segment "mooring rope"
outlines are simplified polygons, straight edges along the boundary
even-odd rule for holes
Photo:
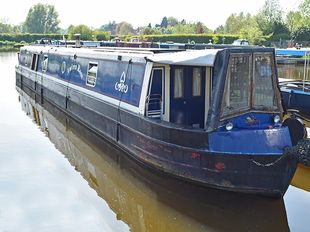
[[[125,92],[121,91],[121,95],[120,97],[118,106],[117,111],[117,122],[116,137],[116,141],[119,141],[119,132],[121,120],[120,112],[121,102],[122,104],[123,94]],[[125,78],[127,78],[129,71],[129,70],[132,72],[132,69],[130,70],[130,66],[132,68],[132,60],[131,58],[128,62],[127,69],[126,68]],[[129,78],[131,84],[131,78],[132,74],[131,72]]]

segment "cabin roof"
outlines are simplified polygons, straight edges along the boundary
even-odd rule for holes
[[[48,46],[42,46],[34,45],[21,48],[21,50],[47,54],[57,54],[67,56],[72,56],[93,59],[97,59],[116,60],[126,62],[131,61],[135,63],[145,63],[149,61],[160,64],[192,66],[206,66],[213,67],[216,58],[219,53],[224,50],[231,52],[265,52],[274,51],[273,49],[263,48],[253,48],[251,47],[247,48],[239,47],[229,48],[207,49],[197,50],[173,51],[165,49],[160,52],[164,53],[158,53],[150,49],[138,48],[120,48],[122,49],[111,47],[87,48],[83,48]]]
[[[146,58],[152,61],[152,62],[164,64],[175,65],[179,65],[200,66],[213,66],[216,56],[217,53],[223,49],[207,49],[205,50],[191,50],[176,52],[167,53],[155,54],[147,56]]]
[[[118,59],[120,55],[124,61],[128,60],[133,59],[134,62],[139,62],[144,63],[148,60],[156,63],[174,65],[204,66],[213,66],[215,59],[217,53],[223,49],[188,50],[184,51],[166,51],[166,49],[164,53],[155,53],[154,51],[142,49],[124,48],[104,48],[106,47],[98,48],[74,48],[66,47],[44,46],[25,46],[24,49],[32,51],[54,54],[72,55],[76,55],[79,57],[83,57],[107,59]]]
[[[131,60],[138,63],[146,63],[145,57],[154,53],[150,51],[134,51],[122,49],[118,50],[107,48],[79,48],[67,47],[45,46],[26,46],[21,49],[39,53],[52,54],[59,54],[67,56],[74,56],[92,59],[97,59],[118,60],[127,61]]]

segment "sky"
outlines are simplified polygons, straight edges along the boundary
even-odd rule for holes
[[[60,24],[60,28],[66,28],[71,24],[75,25],[84,24],[96,28],[113,20],[117,22],[126,21],[130,23],[135,27],[142,26],[147,26],[150,22],[153,26],[160,23],[164,16],[172,16],[180,20],[184,19],[188,22],[195,22],[200,21],[213,30],[220,25],[224,25],[228,16],[233,13],[246,12],[252,14],[256,14],[263,5],[265,0],[215,0],[210,1],[206,0],[191,0],[187,1],[163,0],[150,1],[148,0],[89,0],[83,1],[77,0],[73,1],[69,0],[22,0],[9,0],[2,4],[0,10],[0,20],[13,24],[19,24],[24,21],[31,6],[38,3],[49,4],[54,5],[59,14]],[[296,9],[302,0],[280,0],[283,10],[287,12]]]

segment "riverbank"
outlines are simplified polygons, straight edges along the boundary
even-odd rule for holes
[[[19,47],[4,46],[0,46],[0,52],[17,52],[19,49]]]
[[[0,52],[5,52],[18,51],[20,47],[21,47],[27,44],[27,43],[23,41],[19,42],[13,41],[4,40],[0,40]]]

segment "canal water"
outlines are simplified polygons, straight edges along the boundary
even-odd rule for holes
[[[14,68],[18,57],[13,53],[0,53],[0,70],[1,74],[0,97],[0,232],[40,231],[117,232],[194,232],[245,231],[256,232],[277,231],[310,232],[310,193],[291,186],[283,199],[272,199],[243,194],[229,193],[187,184],[142,167],[131,160],[124,154],[46,102],[44,108],[40,106],[41,101],[30,94],[27,90],[23,91],[15,89],[15,75]]]
[[[301,61],[297,62],[296,60],[292,60],[291,62],[285,63],[281,63],[277,65],[278,70],[278,74],[279,78],[289,79],[302,80],[304,79],[309,81],[310,79],[310,67],[309,67],[306,69],[305,70],[304,63],[305,62]],[[289,59],[286,60],[290,61]]]

